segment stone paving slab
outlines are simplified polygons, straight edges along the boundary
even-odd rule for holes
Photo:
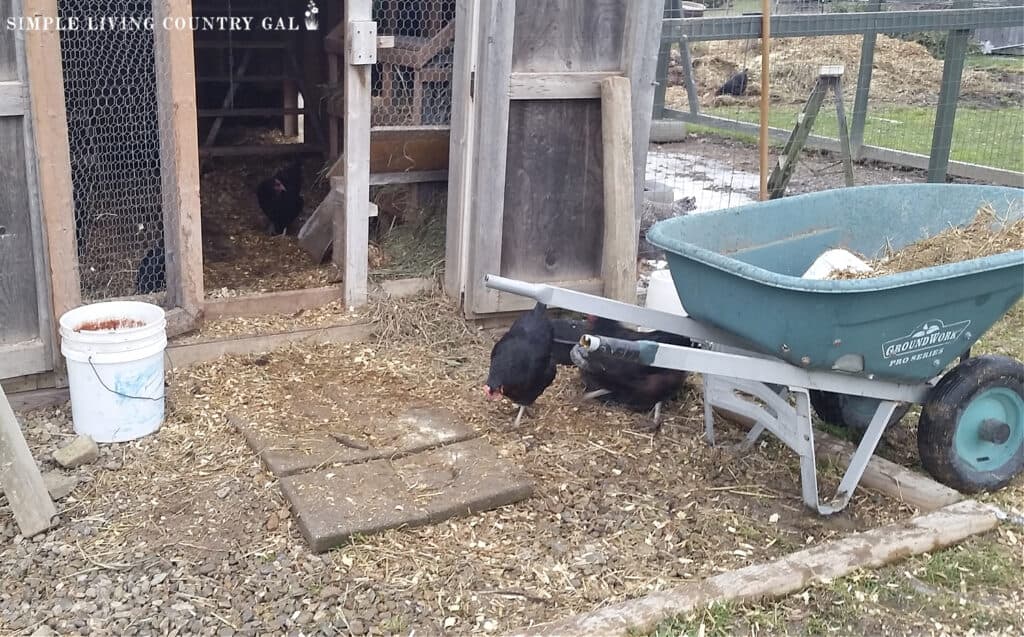
[[[372,534],[392,528],[419,526],[502,506],[530,497],[533,490],[532,482],[513,464],[498,457],[494,448],[481,439],[472,439],[391,461],[381,460],[287,476],[281,479],[282,491],[288,500],[301,532],[314,552],[322,552],[343,544],[354,534]]]
[[[456,420],[450,411],[442,408],[423,407],[409,409],[382,427],[349,427],[346,431],[326,429],[322,432],[292,436],[268,434],[245,424],[241,428],[248,445],[259,455],[269,470],[278,477],[284,477],[315,469],[360,463],[372,460],[412,454],[437,446],[466,440],[476,436],[474,431]]]

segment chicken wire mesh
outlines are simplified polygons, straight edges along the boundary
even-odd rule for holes
[[[97,24],[110,17],[127,20],[109,28],[84,28],[61,31],[61,47],[82,299],[99,300],[160,291],[165,288],[162,253],[163,227],[161,207],[160,135],[158,123],[153,29],[140,27],[140,22],[152,17],[151,0],[58,0],[60,18],[74,18],[78,24]]]
[[[373,5],[373,18],[377,23],[378,36],[395,36],[395,47],[378,49],[378,61],[373,70],[372,115],[371,123],[373,127],[446,126],[450,123],[451,99],[451,84],[455,26],[455,0],[376,0]]]
[[[778,131],[772,134],[769,170],[775,167],[782,148],[826,66],[841,66],[840,92],[848,131],[878,158],[888,156],[886,163],[854,166],[854,185],[927,180],[927,158],[931,153],[937,118],[946,108],[940,99],[948,31],[877,34],[869,52],[873,57],[869,89],[859,85],[865,34],[815,36],[812,29],[806,37],[772,38],[770,45],[770,88],[769,125]],[[713,210],[737,205],[758,199],[757,127],[762,80],[760,39],[688,41],[667,31],[663,35],[658,91],[652,141],[676,142],[652,145],[648,164],[649,197],[693,197],[696,210]],[[1024,118],[1019,117],[1024,100],[1024,57],[983,55],[979,33],[971,33],[953,119],[940,120],[939,128],[951,126],[950,161],[977,164],[988,169],[1020,173],[1024,168]],[[810,134],[828,139],[833,151],[828,156],[804,151],[785,193],[790,194],[846,186],[838,143],[840,118],[831,89],[816,116]],[[773,14],[818,13],[823,31],[834,14],[874,10],[907,11],[963,7],[950,2],[799,2],[773,1]],[[759,12],[760,2],[738,0],[716,5],[714,1],[701,8],[685,2],[676,11],[666,2],[666,17],[725,17]],[[694,110],[720,120],[696,124],[665,120]],[[730,79],[747,70],[741,90],[726,90]],[[825,141],[812,139],[804,149],[821,146]],[[913,153],[926,159],[914,160],[898,153]],[[854,107],[862,107],[858,125]]]

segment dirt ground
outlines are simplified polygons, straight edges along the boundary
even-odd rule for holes
[[[319,175],[325,169],[321,161],[312,157],[303,161],[303,181],[304,211],[285,236],[271,236],[267,230],[267,219],[260,209],[256,197],[256,188],[259,182],[287,165],[291,159],[239,158],[212,158],[203,165],[201,179],[204,279],[208,298],[216,298],[322,286],[340,282],[340,273],[330,262],[317,265],[299,244],[296,234],[329,191],[328,181]],[[443,193],[426,197],[422,203],[409,196],[407,187],[373,188],[372,196],[381,210],[379,221],[372,221],[369,253],[371,276],[383,278],[429,275],[437,271],[439,257],[443,262],[444,202]]]
[[[0,508],[0,563],[7,586],[0,608],[0,629],[22,633],[44,623],[63,633],[89,628],[97,634],[193,633],[409,634],[493,632],[544,620],[759,561],[909,515],[912,511],[876,493],[859,491],[849,511],[829,520],[805,512],[800,501],[797,464],[784,448],[771,440],[740,458],[703,444],[699,396],[693,387],[667,409],[668,417],[658,436],[643,431],[646,416],[581,401],[574,372],[563,372],[522,427],[511,431],[512,407],[484,401],[479,388],[492,339],[440,313],[433,327],[391,322],[382,344],[293,348],[269,355],[230,358],[170,374],[168,418],[158,435],[131,444],[105,445],[101,460],[76,472],[83,481],[62,505],[64,524],[32,542],[18,537],[7,507]],[[308,430],[334,418],[379,418],[411,404],[447,405],[536,481],[536,496],[518,505],[437,525],[361,538],[346,548],[319,556],[310,553],[295,529],[276,484],[227,422],[228,414],[242,414],[287,431]],[[52,469],[49,453],[72,435],[67,405],[29,414],[23,426],[43,469]],[[744,432],[723,424],[723,440],[737,442]],[[445,330],[432,342],[418,342],[421,329]],[[427,299],[420,312],[435,312],[439,302]],[[840,474],[827,466],[827,481],[834,487]]]
[[[100,460],[75,472],[82,482],[60,506],[64,524],[31,542],[18,536],[7,506],[0,506],[0,575],[6,583],[0,607],[0,631],[23,634],[45,624],[62,634],[392,634],[491,633],[553,618],[779,556],[796,549],[912,515],[913,511],[877,493],[859,488],[848,511],[829,519],[812,515],[801,505],[797,465],[791,453],[772,439],[742,458],[703,443],[698,379],[667,410],[667,420],[657,436],[643,430],[647,416],[581,401],[575,372],[563,371],[519,430],[511,430],[512,406],[485,402],[479,389],[493,336],[453,319],[444,302],[428,298],[378,308],[379,342],[339,346],[297,347],[265,355],[229,358],[169,374],[167,420],[157,436],[122,445],[104,445]],[[412,404],[441,404],[451,409],[536,482],[536,495],[522,503],[424,528],[389,531],[323,555],[312,555],[296,530],[277,485],[228,422],[228,414],[244,415],[281,431],[308,431],[333,420],[384,418]],[[27,414],[23,428],[45,471],[54,468],[48,454],[72,436],[68,405]],[[913,443],[912,430],[902,428],[890,436],[889,453]],[[842,469],[825,463],[822,469],[828,488],[836,485]],[[744,431],[721,423],[722,442],[738,442]],[[879,626],[903,626],[898,611],[890,610]],[[1019,487],[1002,495],[1019,499]]]

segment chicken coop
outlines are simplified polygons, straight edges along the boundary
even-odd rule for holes
[[[365,301],[368,285],[394,279],[421,281],[445,273],[447,290],[474,316],[517,309],[515,299],[499,299],[478,286],[484,272],[562,283],[623,298],[629,294],[635,207],[642,189],[660,14],[649,3],[444,0],[0,0],[0,42],[0,133],[16,161],[5,163],[0,230],[0,379],[29,389],[63,383],[56,318],[77,304],[139,298],[166,308],[170,336],[193,330],[205,320],[312,308],[339,299],[353,306]],[[303,209],[283,235],[269,232],[256,194],[260,184],[299,163]]]

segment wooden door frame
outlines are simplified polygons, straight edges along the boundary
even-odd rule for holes
[[[657,58],[657,43],[662,17],[660,4],[645,2],[627,4],[620,67],[617,72],[571,73],[512,73],[516,0],[496,0],[481,3],[474,0],[461,0],[457,5],[457,32],[453,84],[452,145],[446,262],[446,289],[452,297],[462,294],[467,316],[527,308],[531,301],[484,287],[482,277],[485,272],[499,273],[494,264],[500,265],[509,125],[509,106],[512,99],[601,99],[600,80],[610,75],[623,75],[631,80],[633,144],[634,208],[638,214],[643,195],[645,167],[653,104],[653,87]],[[596,295],[604,292],[604,280],[597,278],[578,281],[561,281],[554,283]],[[471,86],[470,95],[459,91],[469,77]],[[472,38],[473,42],[459,41],[459,36]]]

